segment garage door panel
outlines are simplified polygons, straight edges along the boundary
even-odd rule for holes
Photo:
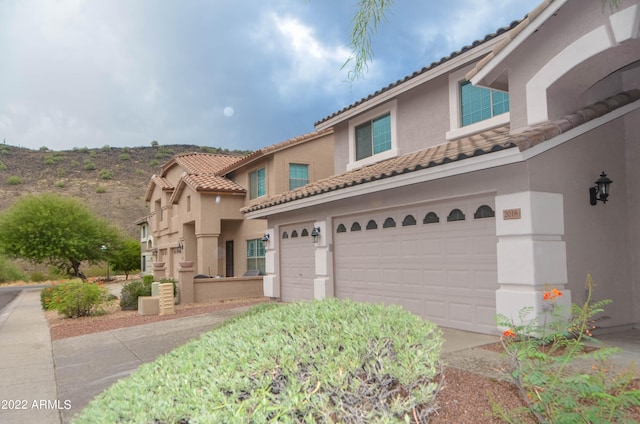
[[[475,331],[495,332],[495,292],[498,288],[497,275],[495,218],[473,220],[473,214],[480,204],[492,204],[491,199],[471,199],[466,203],[455,203],[466,215],[467,221],[446,222],[446,217],[453,208],[454,204],[418,209],[390,211],[382,213],[366,214],[336,221],[349,228],[353,222],[359,222],[363,231],[340,233],[335,237],[335,289],[337,297],[398,304],[413,312],[442,325]],[[421,221],[429,210],[435,210],[442,222],[426,225]],[[416,225],[402,227],[402,221],[409,213],[416,218]],[[393,217],[398,227],[381,228],[386,217]],[[368,231],[364,229],[371,218],[377,222],[379,229]]]
[[[288,238],[281,238],[280,245],[281,300],[285,301],[310,300],[314,298],[314,292],[313,281],[315,277],[315,250],[310,236],[301,236],[302,230],[312,228],[312,223],[305,223],[281,228],[280,234],[287,233]],[[300,235],[297,237],[293,237],[294,233]]]

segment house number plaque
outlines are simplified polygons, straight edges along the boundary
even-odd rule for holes
[[[506,220],[514,220],[521,219],[521,210],[522,209],[519,208],[515,209],[507,209],[503,210],[503,219]]]

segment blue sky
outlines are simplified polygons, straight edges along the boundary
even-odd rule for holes
[[[2,54],[0,80],[0,142],[35,149],[45,146],[57,150],[85,147],[149,146],[153,139],[162,144],[191,144],[253,150],[315,130],[314,122],[512,22],[521,18],[541,0],[397,0],[373,41],[374,58],[364,79],[351,83],[341,66],[349,56],[349,34],[357,0],[4,0],[0,2],[0,50]]]

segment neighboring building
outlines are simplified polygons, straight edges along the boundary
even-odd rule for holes
[[[153,275],[153,264],[155,256],[155,250],[153,242],[153,237],[150,231],[150,221],[151,215],[148,215],[134,223],[139,226],[140,234],[141,254],[140,273],[141,276],[149,275]]]
[[[593,300],[614,299],[599,327],[639,326],[640,318],[640,171],[640,75],[640,0],[621,2],[619,10],[608,10],[598,1],[558,0],[546,1],[524,19],[345,108],[316,123],[317,130],[333,127],[335,176],[245,207],[242,212],[249,218],[268,218],[269,235],[264,294],[284,301],[331,297],[398,304],[443,326],[486,333],[496,333],[495,316],[499,312],[515,319],[525,306],[534,307],[534,314],[543,311],[542,291],[553,286],[565,291],[561,303],[585,301],[584,280],[589,272],[597,283]],[[590,206],[589,190],[604,169],[613,181],[608,202]],[[299,235],[314,232],[319,235],[317,244]]]
[[[177,155],[162,166],[161,175],[152,175],[145,198],[151,209],[149,234],[152,238],[155,268],[155,274],[178,280],[181,263],[193,262],[196,274],[221,277],[241,276],[248,271],[258,274],[264,273],[264,248],[261,241],[266,229],[266,221],[246,221],[240,211],[242,207],[249,206],[267,196],[272,196],[303,184],[330,176],[333,172],[333,133],[330,128],[301,136],[259,150],[245,157],[241,157],[196,153]]]

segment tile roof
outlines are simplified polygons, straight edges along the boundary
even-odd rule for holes
[[[388,91],[431,70],[451,60],[460,55],[485,43],[515,28],[520,24],[521,20],[517,20],[510,23],[508,26],[499,28],[495,33],[487,34],[483,39],[474,41],[469,45],[463,47],[458,51],[454,51],[448,56],[442,58],[438,61],[434,62],[411,74],[385,87],[326,117],[316,122],[315,125],[317,126],[339,115]]]
[[[280,142],[260,149],[244,157],[221,170],[217,175],[224,175],[243,166],[269,154],[289,147],[319,138],[319,137],[333,133],[333,128],[329,128],[323,130],[315,131]]]
[[[162,175],[166,175],[166,171],[176,164],[183,168],[188,174],[203,175],[203,174],[210,175],[217,174],[222,169],[242,159],[242,157],[238,156],[220,155],[205,153],[183,153],[175,156],[162,166]]]
[[[246,193],[245,189],[231,180],[224,177],[212,175],[186,175],[181,178],[184,182],[198,192],[230,193]]]
[[[517,147],[520,151],[524,151],[616,109],[640,99],[640,89],[634,89],[608,98],[556,120],[541,124],[518,134],[510,134],[508,126],[499,127],[488,131],[386,160],[355,170],[336,175],[252,204],[242,209],[243,214],[317,195],[408,173],[503,150]]]

